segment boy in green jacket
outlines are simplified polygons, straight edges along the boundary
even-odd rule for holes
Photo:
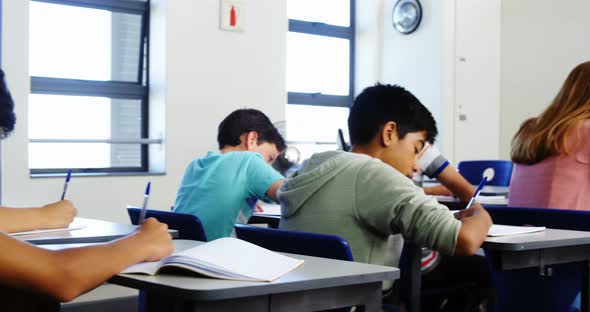
[[[433,142],[437,133],[436,124],[430,112],[409,92],[398,86],[378,85],[366,89],[356,98],[348,119],[349,130],[352,146],[352,153],[333,151],[315,154],[289,179],[285,181],[279,190],[278,197],[282,207],[281,229],[331,234],[343,237],[350,245],[355,261],[377,264],[398,266],[400,245],[394,253],[388,243],[391,234],[401,234],[403,238],[421,246],[432,248],[446,255],[463,256],[472,256],[483,242],[492,223],[489,214],[478,204],[453,216],[445,206],[439,204],[433,197],[425,195],[423,190],[412,183],[411,177],[418,169],[418,155],[426,142]],[[474,288],[471,296],[466,291],[456,298],[446,298],[446,311],[468,311],[479,303],[484,297],[481,289],[491,288],[491,280],[485,261],[480,257],[443,257],[441,263],[423,278],[423,287],[449,286],[454,283],[462,284],[473,281],[481,288]],[[433,277],[432,281],[425,279],[431,273]],[[446,281],[438,275],[447,274]]]

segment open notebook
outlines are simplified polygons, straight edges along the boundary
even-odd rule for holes
[[[543,227],[522,226],[518,226],[500,225],[495,224],[491,226],[488,232],[488,236],[495,237],[499,236],[503,236],[523,234],[531,233],[545,230],[547,228]]]
[[[126,269],[121,273],[139,273],[151,275],[156,275],[163,267],[176,267],[196,272],[211,277],[223,279],[250,281],[272,281],[303,264],[303,260],[291,258],[263,248],[245,241],[230,237],[215,240],[181,252],[176,253],[160,261],[139,263]]]

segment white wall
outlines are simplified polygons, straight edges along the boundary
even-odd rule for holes
[[[360,92],[364,88],[378,82],[402,85],[414,94],[433,114],[438,123],[439,133],[438,141],[447,157],[452,157],[452,105],[450,110],[443,109],[449,105],[449,94],[446,94],[443,88],[448,86],[447,72],[443,71],[447,66],[444,62],[446,58],[453,57],[448,50],[455,48],[448,45],[447,39],[453,30],[453,24],[446,22],[453,17],[453,1],[425,0],[420,1],[424,12],[420,26],[415,32],[409,35],[403,35],[395,31],[391,22],[393,5],[396,1],[377,0],[357,1],[356,58],[357,64],[356,91]]]
[[[166,176],[88,177],[73,178],[68,193],[79,209],[79,216],[127,222],[125,204],[140,204],[146,181],[152,180],[151,208],[167,209],[174,201],[178,184],[189,161],[211,149],[216,149],[216,127],[223,117],[236,108],[247,106],[263,110],[273,120],[283,120],[286,101],[285,76],[287,16],[285,0],[265,0],[247,1],[246,24],[244,33],[232,33],[218,30],[220,1],[175,1],[153,0],[151,98],[153,107],[151,113],[154,124],[165,122]],[[13,135],[2,142],[2,200],[4,205],[18,206],[39,205],[58,199],[63,183],[63,178],[29,178],[27,158],[27,102],[30,85],[28,70],[28,1],[5,0],[3,10],[2,44],[3,64],[9,86],[16,104],[17,127]]]
[[[550,0],[504,0],[502,4],[501,61],[501,138],[500,153],[505,158],[509,157],[510,141],[524,119],[538,115],[551,101],[558,91],[569,72],[579,63],[590,60],[590,41],[589,37],[590,21],[588,13],[590,9],[590,1],[584,0],[555,1]]]

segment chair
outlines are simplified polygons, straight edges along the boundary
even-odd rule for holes
[[[153,210],[146,210],[146,218],[152,217],[163,223],[167,224],[170,229],[174,229],[178,231],[178,238],[182,239],[203,241],[207,241],[205,232],[199,218],[193,215],[173,212],[169,211]],[[128,207],[128,213],[132,224],[137,225],[139,220],[139,216],[141,212],[141,208]]]
[[[283,252],[348,261],[353,261],[353,257],[348,242],[339,236],[322,234],[280,230],[254,226],[236,224],[235,227],[236,234],[238,238],[277,252]]]
[[[495,271],[493,264],[496,260],[493,253],[486,251],[486,257],[490,264],[498,298],[496,311],[578,311],[579,307],[574,302],[580,290],[583,273],[582,263],[568,263],[556,265],[551,265],[552,277],[540,275],[538,268],[525,269],[506,271]],[[590,211],[536,208],[489,206],[484,206],[496,224],[521,225],[526,224],[551,228],[573,230],[590,231]],[[541,300],[544,298],[551,298],[551,300]]]
[[[476,161],[462,161],[458,163],[457,169],[467,181],[474,185],[478,185],[486,172],[488,175],[491,170],[492,176],[487,182],[486,185],[491,186],[502,186],[504,187],[509,186],[511,178],[513,165],[512,161],[498,160],[480,160]]]

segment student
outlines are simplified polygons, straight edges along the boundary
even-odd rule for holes
[[[509,188],[508,202],[510,206],[518,206],[542,208],[556,208],[580,210],[590,210],[590,131],[590,62],[585,62],[577,66],[571,71],[560,90],[549,106],[538,116],[527,120],[521,125],[512,142],[511,155],[512,160],[515,164]]]
[[[245,223],[251,216],[258,199],[266,201],[276,200],[276,193],[284,178],[268,164],[273,162],[285,147],[285,143],[282,137],[266,115],[256,109],[239,109],[228,115],[219,125],[217,139],[220,151],[210,151],[206,155],[191,162],[185,172],[177,194],[174,211],[184,213],[196,215],[202,222],[208,241],[223,237],[231,236],[235,222]]]
[[[0,285],[24,291],[33,291],[41,297],[47,296],[60,301],[69,301],[101,284],[130,265],[143,261],[155,261],[171,254],[173,248],[170,236],[167,231],[167,226],[158,222],[154,219],[148,219],[136,232],[124,238],[105,244],[90,247],[74,248],[54,251],[39,248],[11,237],[0,232],[0,247],[3,251],[0,255]],[[66,200],[40,208],[24,209],[4,208],[0,210],[0,217],[3,230],[17,231],[37,228],[60,227],[67,225],[75,213],[72,203]],[[13,110],[14,104],[4,82],[4,73],[0,69],[0,137],[5,138],[14,128],[15,119]],[[7,300],[17,300],[7,295],[9,289],[2,289],[2,301],[0,305],[5,305]],[[54,221],[48,222],[42,219],[47,215]],[[42,311],[49,307],[31,307]],[[20,304],[35,304],[31,302],[21,302]],[[42,218],[34,214],[42,214]],[[22,221],[23,225],[16,225]]]
[[[423,174],[431,178],[437,179],[441,184],[436,186],[424,187],[425,193],[429,195],[453,195],[463,202],[468,202],[475,193],[475,189],[449,162],[434,145],[427,143],[421,153],[419,159],[419,163],[421,171],[417,174]]]
[[[347,240],[350,245],[355,261],[377,264],[397,266],[392,256],[388,255],[388,236],[400,233],[405,239],[455,257],[444,257],[438,267],[423,277],[423,288],[433,288],[475,282],[480,288],[474,287],[453,298],[449,297],[446,306],[447,311],[468,311],[480,302],[491,282],[487,265],[484,259],[471,257],[483,242],[492,223],[488,213],[478,204],[453,216],[446,207],[438,204],[433,197],[425,195],[422,189],[413,184],[410,178],[418,170],[417,157],[426,142],[432,142],[437,133],[436,124],[429,111],[409,92],[398,86],[378,84],[363,91],[356,99],[350,111],[348,122],[352,146],[352,153],[333,151],[315,154],[289,179],[285,181],[279,191],[279,198],[283,212],[280,227],[285,229],[338,235]]]

